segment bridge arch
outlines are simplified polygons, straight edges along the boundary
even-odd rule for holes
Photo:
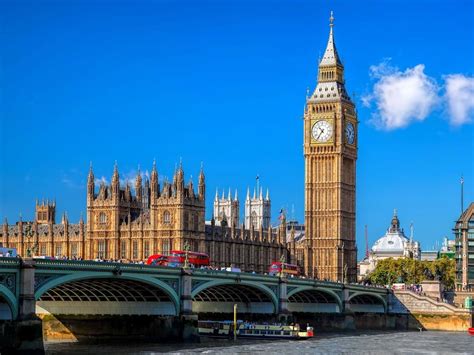
[[[9,289],[2,285],[0,285],[0,320],[13,320],[17,318],[18,314],[18,307],[17,300],[15,296]]]
[[[197,313],[233,313],[233,304],[238,304],[238,313],[256,313],[275,314],[278,310],[278,299],[276,294],[269,287],[262,284],[246,281],[238,281],[214,280],[200,285],[191,293],[193,304],[193,311]]]
[[[351,311],[356,312],[381,313],[385,313],[387,310],[387,303],[384,297],[378,294],[372,293],[360,292],[356,292],[347,299],[347,302]]]
[[[304,287],[299,287],[287,293],[288,303],[288,310],[291,312],[314,313],[339,313],[343,310],[342,301],[339,295],[332,290],[320,287],[315,287],[308,286]]]
[[[153,277],[146,275],[127,274],[118,276],[112,275],[105,275],[101,272],[83,272],[75,274],[70,274],[51,279],[34,292],[39,313],[50,313],[73,312],[81,314],[145,314],[168,315],[179,315],[180,308],[178,295],[174,289],[166,283]]]

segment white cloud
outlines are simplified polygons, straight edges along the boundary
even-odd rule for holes
[[[455,74],[445,76],[445,86],[446,90],[445,97],[448,107],[450,123],[457,126],[467,123],[472,122],[474,111],[474,77],[468,77],[461,74]]]
[[[94,182],[97,185],[101,185],[99,184],[104,183],[106,186],[108,183],[107,178],[104,176],[100,177],[102,178],[96,178]]]
[[[125,186],[127,183],[128,182],[131,186],[135,186],[135,183],[137,175],[137,170],[133,169],[125,173],[120,173],[120,184],[121,186]],[[143,178],[143,173],[141,173],[141,174]]]
[[[369,107],[373,101],[377,108],[377,112],[373,116],[371,122],[378,127],[383,129],[390,130],[405,127],[411,123],[417,121],[423,121],[437,105],[439,101],[438,93],[439,88],[435,81],[424,73],[425,68],[423,64],[419,64],[413,68],[409,68],[402,72],[398,68],[390,66],[388,59],[378,65],[370,67],[371,77],[376,80],[372,93],[362,98],[363,104]]]

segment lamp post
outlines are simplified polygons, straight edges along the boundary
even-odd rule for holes
[[[283,253],[280,258],[281,267],[280,274],[280,278],[284,277],[284,265],[286,261],[285,255]]]
[[[342,283],[345,283],[345,281],[347,278],[347,274],[348,268],[346,263],[345,265],[344,250],[345,245],[343,241],[341,244],[338,244],[335,246],[337,254],[339,253],[339,250],[341,250],[341,263],[342,267],[341,274],[341,279]],[[338,282],[339,280],[339,268],[338,266],[337,274]],[[339,259],[339,255],[337,255],[338,257],[338,261]]]
[[[186,241],[185,240],[184,247],[185,255],[185,259],[183,268],[186,269],[189,267],[189,257],[188,252],[189,254],[190,247],[189,243]]]

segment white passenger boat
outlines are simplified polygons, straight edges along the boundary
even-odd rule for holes
[[[306,339],[314,336],[314,332],[312,327],[308,326],[303,331],[298,324],[292,325],[270,324],[261,324],[238,321],[237,324],[237,330],[236,334],[237,338],[257,338],[280,339]],[[200,335],[215,337],[234,337],[234,327],[233,322],[229,321],[199,321],[198,324]]]

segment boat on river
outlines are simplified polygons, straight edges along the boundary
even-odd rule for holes
[[[468,332],[469,334],[474,336],[474,327],[470,327],[472,328],[468,328]]]
[[[238,321],[237,323],[236,338],[255,338],[278,339],[306,339],[314,336],[313,328],[309,326],[302,330],[299,324],[284,325],[282,324],[262,324]],[[198,321],[199,334],[201,335],[213,337],[234,337],[234,324],[230,321]]]

